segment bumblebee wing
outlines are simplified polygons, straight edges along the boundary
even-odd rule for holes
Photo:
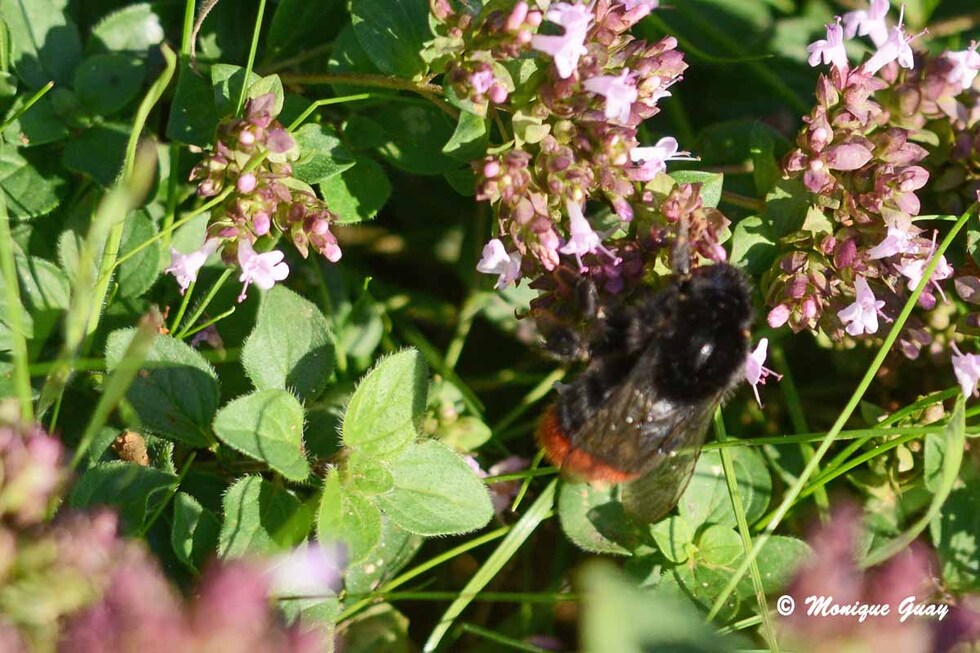
[[[678,402],[665,397],[657,391],[653,379],[657,358],[656,349],[650,346],[640,357],[627,376],[569,438],[572,447],[621,472],[628,478],[636,478],[661,466],[666,459],[681,456],[680,450],[698,450],[703,443],[705,432],[715,408],[724,396],[721,391],[698,401]]]

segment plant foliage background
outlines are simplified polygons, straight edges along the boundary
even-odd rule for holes
[[[0,640],[5,650],[215,650],[616,650],[876,647],[896,636],[905,650],[940,650],[980,634],[980,572],[975,390],[980,250],[980,82],[954,76],[973,69],[980,16],[971,0],[908,0],[898,32],[917,52],[911,70],[860,37],[808,64],[808,43],[832,39],[833,16],[879,8],[845,0],[682,0],[667,8],[649,0],[563,5],[588,13],[587,48],[570,63],[553,45],[576,30],[556,2],[381,0],[244,0],[236,1],[0,0],[0,191],[0,395],[4,396],[0,448]],[[584,324],[555,276],[556,263],[598,283],[604,307],[669,273],[670,243],[681,220],[689,225],[695,265],[726,259],[748,273],[758,311],[753,342],[767,337],[770,375],[758,403],[744,386],[725,403],[677,511],[655,525],[639,522],[625,511],[618,488],[563,480],[538,453],[532,433],[558,382],[571,380],[581,365],[556,362],[540,346],[554,324]],[[949,606],[949,616],[893,621],[801,618],[804,597],[835,594],[845,604],[915,601]],[[796,598],[795,617],[772,611],[782,593]]]

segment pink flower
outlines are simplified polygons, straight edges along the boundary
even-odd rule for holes
[[[528,468],[530,461],[519,456],[511,456],[493,465],[485,472],[472,455],[465,455],[464,459],[468,466],[481,478],[491,477],[514,473]],[[521,486],[520,481],[507,481],[488,484],[495,515],[500,516],[507,510],[519,491]]]
[[[892,28],[885,42],[879,46],[875,54],[864,63],[861,67],[867,75],[874,75],[884,66],[893,61],[897,60],[900,66],[909,69],[914,68],[914,55],[909,43],[922,34],[911,36],[906,34],[902,28],[904,13],[904,4],[898,25]]]
[[[953,342],[952,347],[954,353],[951,359],[954,373],[965,397],[978,396],[977,384],[980,379],[980,356],[973,354],[962,354]]]
[[[518,251],[507,253],[504,244],[498,239],[491,239],[483,249],[482,256],[476,267],[479,272],[499,275],[495,288],[502,289],[507,287],[518,280],[521,274],[521,265],[522,257]]]
[[[257,187],[257,179],[254,173],[245,173],[239,177],[236,183],[236,188],[239,193],[244,194],[249,194]]]
[[[762,404],[758,390],[758,385],[765,385],[766,378],[771,375],[776,377],[778,381],[782,376],[765,367],[764,364],[767,356],[768,338],[762,338],[754,351],[750,353],[745,362],[744,373],[745,380],[752,386],[755,397],[761,408]]]
[[[238,280],[244,284],[238,302],[244,301],[248,286],[253,283],[263,290],[271,289],[277,281],[282,281],[288,276],[289,270],[288,265],[283,261],[284,255],[281,251],[275,250],[260,254],[255,251],[252,245],[246,238],[239,242],[238,253],[238,260],[242,272]]]
[[[877,259],[886,258],[898,254],[917,254],[920,248],[914,243],[915,235],[906,230],[895,227],[889,226],[887,230],[887,236],[883,241],[868,251],[868,255],[870,259]]]
[[[960,85],[963,90],[967,90],[971,88],[980,68],[980,53],[978,49],[980,42],[974,41],[965,51],[945,52],[945,57],[953,63],[953,68],[947,73],[946,81],[953,85]]]
[[[924,274],[926,265],[931,257],[931,253],[922,258],[907,260],[897,266],[898,271],[908,279],[907,288],[912,291],[917,288]],[[954,271],[943,256],[939,261],[930,279],[942,295],[942,291],[938,284],[938,281],[951,277]]]
[[[184,255],[171,246],[171,265],[164,270],[164,274],[172,274],[176,279],[180,287],[180,294],[184,294],[189,286],[195,281],[200,270],[209,256],[215,252],[221,239],[213,238],[207,240],[199,249]]]
[[[630,153],[631,160],[635,163],[641,163],[640,167],[628,170],[629,177],[634,180],[643,182],[651,180],[661,173],[666,171],[666,162],[680,160],[697,160],[688,152],[679,150],[679,143],[672,137],[666,137],[659,140],[654,146],[640,147],[633,148]]]
[[[869,10],[859,10],[850,12],[844,15],[843,20],[845,37],[849,39],[856,35],[863,36],[869,36],[876,47],[880,47],[888,39],[888,28],[885,18],[889,9],[889,0],[871,0]]]
[[[646,9],[644,15],[655,9],[659,6],[659,0],[621,0],[627,11],[632,11],[638,7],[642,7]]]
[[[535,35],[532,39],[532,48],[552,56],[559,75],[563,80],[569,78],[577,68],[579,58],[588,52],[584,44],[587,32],[593,20],[592,10],[586,5],[580,4],[556,3],[549,7],[546,16],[547,20],[564,28],[563,35]]]
[[[595,251],[600,245],[600,239],[583,214],[582,207],[576,202],[566,199],[566,206],[570,221],[570,237],[564,246],[559,249],[561,253],[575,256],[579,262],[580,268],[584,268],[581,261],[581,256]]]
[[[341,589],[343,570],[346,564],[346,549],[340,544],[323,545],[317,542],[310,542],[301,545],[289,552],[278,556],[271,561],[268,571],[270,578],[271,594],[280,597],[328,597],[334,595]]]
[[[886,302],[877,300],[864,277],[858,276],[855,280],[856,299],[854,303],[837,313],[840,320],[847,325],[846,332],[854,337],[864,333],[871,334],[876,333],[878,329],[878,313]]]
[[[808,63],[815,68],[821,62],[832,65],[840,70],[845,70],[848,66],[847,56],[843,43],[844,32],[841,26],[841,20],[838,16],[835,23],[826,24],[826,39],[820,39],[806,47],[809,54]]]
[[[481,95],[487,92],[495,80],[492,70],[488,67],[477,71],[470,75],[470,84],[476,93]]]
[[[629,120],[633,103],[637,100],[638,94],[635,81],[631,76],[629,69],[624,69],[620,76],[603,75],[594,77],[585,81],[583,86],[589,91],[606,97],[605,110],[605,117],[609,120],[614,120],[625,125]]]
[[[779,328],[787,323],[791,315],[791,308],[785,304],[778,305],[770,311],[767,317],[767,321],[770,327],[775,328]]]

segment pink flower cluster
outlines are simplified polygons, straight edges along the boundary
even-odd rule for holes
[[[268,250],[282,234],[289,238],[305,258],[311,246],[331,262],[339,261],[342,252],[330,228],[337,218],[313,192],[291,178],[292,170],[289,161],[298,157],[298,145],[287,130],[276,119],[275,96],[270,93],[252,99],[246,104],[244,117],[227,119],[220,124],[214,150],[192,170],[191,180],[199,180],[198,195],[203,198],[218,196],[230,186],[234,189],[223,202],[212,210],[205,242],[198,250],[184,254],[171,247],[171,264],[164,272],[174,275],[183,294],[192,283],[209,256],[219,251],[227,263],[237,262],[241,270],[240,280],[244,285],[238,301],[243,301],[249,284],[267,289],[286,278],[289,271],[282,252]]]
[[[658,104],[687,67],[673,37],[653,43],[635,39],[627,31],[657,6],[656,0],[611,0],[551,2],[543,12],[524,0],[479,11],[463,3],[457,11],[449,2],[438,0],[430,3],[439,34],[425,56],[444,63],[450,94],[462,108],[482,115],[491,110],[500,118],[509,116],[514,138],[510,145],[474,163],[477,179],[477,198],[493,205],[501,234],[487,245],[478,270],[497,276],[497,288],[553,271],[565,261],[583,273],[603,277],[609,289],[622,288],[624,275],[643,276],[643,261],[624,270],[626,249],[636,250],[636,240],[664,240],[670,222],[661,212],[672,185],[661,184],[655,191],[644,186],[666,170],[666,161],[691,158],[672,137],[647,146],[637,140],[639,122],[658,113]],[[600,229],[587,203],[591,201],[606,204],[616,216]],[[705,234],[716,230],[718,219],[698,231]],[[703,249],[718,254],[717,238]],[[512,76],[520,68],[520,89]]]
[[[947,53],[938,60],[950,62],[942,75],[925,84],[920,69],[899,72],[917,64],[910,45],[917,37],[903,31],[901,14],[897,25],[887,25],[888,0],[873,0],[868,9],[851,12],[827,26],[827,37],[809,46],[810,65],[830,64],[830,73],[819,77],[816,108],[805,118],[794,149],[782,161],[785,177],[800,180],[813,197],[803,228],[783,240],[783,250],[770,272],[765,293],[771,309],[767,320],[773,328],[788,324],[794,330],[820,330],[834,338],[876,336],[881,321],[891,321],[923,277],[926,265],[935,251],[935,232],[916,225],[922,204],[918,194],[932,176],[923,163],[930,151],[913,140],[913,130],[922,129],[926,115],[941,116],[940,105],[951,106],[969,78],[970,53]],[[918,303],[924,310],[932,309],[945,294],[940,282],[953,276],[953,268],[942,257]],[[913,359],[932,338],[920,318],[912,317],[900,340],[902,351]],[[843,43],[854,35],[868,35],[878,48],[863,64],[851,68]],[[920,80],[912,89],[909,80]]]
[[[0,432],[0,611],[0,650],[12,652],[36,650],[107,651],[262,651],[311,652],[325,650],[327,643],[321,633],[302,629],[298,624],[286,628],[270,601],[271,597],[316,597],[334,594],[342,587],[343,549],[309,543],[273,559],[214,564],[204,575],[193,599],[183,600],[164,575],[160,565],[140,541],[119,537],[119,520],[113,512],[103,509],[84,512],[61,509],[53,522],[48,517],[61,496],[68,475],[60,441],[37,428],[1,427]]]

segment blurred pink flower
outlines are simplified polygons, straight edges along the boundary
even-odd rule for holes
[[[479,272],[487,274],[495,274],[499,275],[495,288],[502,289],[514,283],[520,278],[522,257],[518,251],[507,253],[503,243],[498,239],[491,239],[483,249],[481,258],[476,267]]]
[[[566,200],[566,206],[570,221],[570,237],[564,246],[559,249],[561,253],[575,256],[578,261],[580,269],[586,267],[582,264],[581,256],[595,251],[601,244],[600,239],[583,214],[582,208],[576,201]]]
[[[638,99],[638,93],[635,80],[627,67],[619,76],[601,75],[585,80],[583,86],[591,92],[604,96],[606,100],[605,105],[605,116],[607,120],[614,120],[625,125],[629,120],[633,103]]]
[[[180,294],[184,294],[189,286],[195,281],[200,270],[209,256],[217,250],[221,239],[213,238],[207,240],[199,249],[183,255],[171,245],[171,265],[164,270],[164,274],[172,274],[176,279],[180,287]]]
[[[852,304],[837,313],[838,317],[846,326],[846,332],[854,337],[865,333],[870,334],[876,333],[878,329],[878,314],[886,302],[876,299],[870,287],[864,277],[858,276],[855,280],[856,301]]]
[[[980,71],[980,53],[978,49],[980,42],[973,41],[967,49],[960,51],[946,52],[945,57],[953,63],[953,68],[947,73],[946,81],[953,85],[959,85],[964,91],[971,88],[975,79]]]
[[[780,380],[783,376],[764,366],[767,355],[768,339],[762,337],[754,351],[750,353],[745,362],[744,373],[745,380],[751,385],[758,404],[761,408],[762,404],[758,390],[758,385],[765,385],[766,378],[771,375]]]
[[[977,384],[980,379],[980,356],[973,354],[963,354],[953,342],[951,346],[953,353],[951,360],[954,373],[965,397],[978,396]]]
[[[897,60],[900,66],[909,69],[914,68],[914,55],[909,43],[922,34],[914,35],[906,34],[903,28],[904,8],[903,4],[898,25],[892,27],[885,42],[878,46],[878,50],[860,68],[868,75],[874,75],[885,65]]]
[[[628,171],[631,179],[643,182],[651,180],[661,173],[666,171],[666,161],[697,160],[688,151],[679,151],[679,145],[676,139],[672,137],[663,137],[654,146],[636,147],[630,151],[630,157],[633,162],[642,164],[638,167]]]
[[[276,282],[284,280],[288,276],[289,270],[288,265],[283,262],[284,255],[281,251],[275,250],[260,254],[255,251],[252,245],[246,238],[239,242],[238,259],[242,272],[238,280],[244,284],[241,293],[238,298],[238,302],[244,301],[248,286],[253,283],[263,290],[271,289]]]
[[[342,576],[346,563],[346,552],[343,544],[333,543],[324,545],[317,542],[307,542],[289,552],[278,556],[271,560],[268,568],[272,594],[278,597],[304,597],[315,598],[332,596],[339,592],[343,583]]]
[[[870,0],[870,6],[868,10],[860,10],[849,12],[843,16],[844,33],[846,38],[853,38],[857,35],[862,36],[869,36],[876,47],[880,47],[888,38],[888,26],[885,19],[889,9],[889,0]]]
[[[580,57],[588,52],[584,44],[587,32],[593,20],[593,13],[589,6],[582,4],[554,3],[548,9],[546,16],[547,20],[564,28],[563,35],[535,35],[532,39],[532,48],[552,56],[559,75],[562,79],[567,79],[575,72]]]
[[[908,229],[903,229],[892,226],[887,227],[887,236],[883,241],[868,251],[868,255],[870,259],[877,259],[884,258],[898,254],[918,254],[919,248],[915,241],[916,234],[911,233]]]
[[[808,62],[810,66],[815,67],[819,65],[821,61],[825,64],[830,64],[841,70],[848,68],[848,62],[843,43],[844,32],[841,26],[841,18],[837,17],[835,22],[826,25],[826,39],[821,39],[814,42],[807,47],[809,55]]]

